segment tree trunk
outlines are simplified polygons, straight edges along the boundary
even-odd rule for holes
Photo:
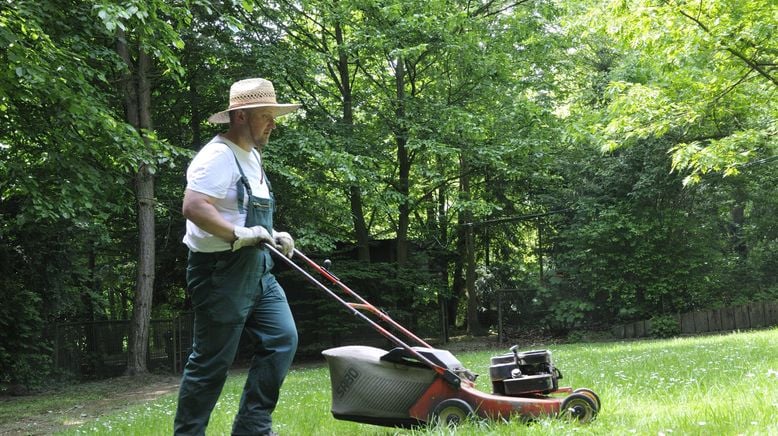
[[[200,98],[194,78],[190,77],[189,82],[189,103],[191,111],[189,124],[192,131],[192,144],[194,147],[198,147],[202,144],[201,123],[202,117],[200,105]]]
[[[135,187],[138,206],[137,218],[139,235],[136,286],[133,304],[128,343],[128,358],[127,375],[144,374],[148,372],[147,358],[149,338],[150,320],[155,274],[154,170],[149,163],[140,164],[135,177]],[[128,66],[129,72],[123,81],[125,96],[127,121],[137,129],[148,146],[148,140],[143,131],[153,129],[150,113],[150,85],[148,79],[150,59],[139,45],[137,67],[136,69],[126,42],[126,35],[120,29],[117,47],[117,51]]]
[[[129,375],[148,373],[147,362],[151,309],[155,276],[154,266],[155,261],[154,194],[154,178],[149,166],[144,164],[136,175],[136,184],[138,203],[139,254],[138,260],[136,290],[133,305],[132,317],[130,328],[128,367],[127,371]]]
[[[349,197],[351,210],[358,250],[358,261],[370,262],[370,258],[369,235],[363,210],[361,187],[354,185],[350,187],[350,193]]]
[[[729,231],[732,247],[740,259],[745,260],[748,255],[748,248],[744,234],[745,220],[745,206],[748,196],[741,183],[736,183],[734,187],[733,196],[734,204],[730,210],[730,216],[731,220],[729,224]]]
[[[441,309],[441,331],[443,343],[447,343],[449,338],[449,332],[448,328],[450,324],[448,304],[450,300],[448,297],[448,277],[449,273],[448,266],[448,233],[446,203],[447,195],[445,186],[441,186],[438,191],[437,214],[437,220],[438,236],[441,247],[435,260],[438,266],[438,270],[441,289],[438,298]]]
[[[349,61],[347,52],[344,48],[345,42],[342,27],[339,22],[334,22],[335,38],[339,49],[337,67],[342,103],[342,120],[347,136],[347,141],[350,145],[354,139],[353,134],[354,129],[353,120],[353,98],[349,70]],[[351,185],[349,189],[349,200],[352,219],[354,227],[354,233],[358,250],[358,260],[370,263],[369,235],[364,214],[361,188],[357,185]]]
[[[465,228],[464,234],[465,240],[462,256],[465,260],[465,295],[467,299],[467,330],[469,334],[474,336],[483,334],[484,332],[478,321],[478,300],[475,293],[475,251],[473,229],[472,224],[472,213],[468,210],[463,211]],[[464,201],[471,200],[469,161],[463,152],[460,158],[460,187]]]
[[[456,326],[458,312],[459,310],[459,302],[466,297],[466,286],[464,273],[466,260],[466,229],[464,225],[467,221],[467,211],[461,211],[458,220],[456,245],[452,288],[451,295],[447,305],[448,309],[449,325]]]
[[[407,146],[408,132],[404,122],[405,114],[405,77],[404,60],[401,56],[397,61],[395,73],[396,97],[397,101],[396,118],[398,125],[394,130],[397,152],[398,176],[397,189],[401,198],[398,210],[396,257],[398,268],[404,267],[408,259],[408,244],[407,240],[410,216],[409,197],[409,184],[410,162]]]
[[[474,234],[472,225],[468,225],[466,235],[466,259],[465,282],[467,301],[467,319],[468,333],[473,336],[484,335],[484,330],[479,323],[478,316],[478,299],[475,290],[476,273],[475,272],[475,257]]]
[[[119,29],[117,35],[117,51],[119,55],[127,65],[128,71],[122,78],[122,83],[125,105],[125,116],[128,123],[136,128],[140,125],[140,118],[139,118],[137,89],[133,77],[134,63],[127,44],[127,36],[124,30]]]

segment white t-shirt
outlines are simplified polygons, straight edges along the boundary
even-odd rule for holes
[[[236,157],[251,186],[252,195],[263,198],[269,198],[269,188],[262,174],[261,157],[257,151],[248,152],[220,135],[217,135],[199,151],[187,169],[187,189],[201,193],[217,199],[214,205],[221,216],[234,225],[245,226],[246,206],[248,202],[248,194],[244,189],[244,215],[239,214],[237,201],[237,183],[240,178],[240,173],[235,162]],[[199,228],[187,219],[186,233],[182,241],[194,252],[217,252],[231,249],[230,243]]]

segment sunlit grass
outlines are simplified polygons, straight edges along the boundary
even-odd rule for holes
[[[330,388],[328,370],[323,366],[295,369],[288,376],[274,417],[275,429],[283,435],[439,435],[446,434],[533,435],[561,434],[630,435],[778,435],[778,329],[763,331],[667,340],[563,345],[551,346],[554,362],[564,372],[561,384],[574,387],[587,387],[596,391],[602,400],[603,408],[597,420],[590,424],[580,425],[555,419],[545,419],[531,424],[484,422],[468,422],[457,429],[429,428],[414,431],[380,427],[335,420],[330,413]],[[66,434],[171,435],[176,396],[169,395],[145,405],[103,417],[70,430]],[[208,435],[228,435],[246,374],[240,372],[230,377],[213,414]],[[490,357],[508,349],[457,354],[458,358],[470,369],[483,375],[478,380],[479,389],[489,392],[488,366]]]

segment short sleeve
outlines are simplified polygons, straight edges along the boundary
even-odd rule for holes
[[[187,170],[187,189],[211,196],[215,198],[223,199],[227,196],[228,190],[234,185],[234,157],[227,145],[219,143],[209,143],[200,150],[190,164]]]

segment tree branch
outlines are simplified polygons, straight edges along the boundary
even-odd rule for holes
[[[752,59],[748,58],[744,53],[730,46],[722,44],[717,41],[724,49],[741,60],[754,70],[777,86],[778,86],[778,78],[774,77],[758,63]],[[708,27],[697,18],[692,16],[679,7],[677,9],[680,14],[694,22],[706,33],[713,36],[713,34]]]
[[[515,7],[520,6],[524,4],[529,2],[529,0],[520,0],[510,4],[504,6],[498,9],[494,10],[490,10],[491,6],[498,2],[498,0],[492,0],[483,5],[477,9],[471,14],[468,16],[472,17],[481,16],[485,18],[493,16]]]
[[[714,103],[723,97],[730,92],[749,77],[751,73],[755,69],[749,68],[747,72],[738,80],[733,84],[728,87],[713,99],[710,103]]]

